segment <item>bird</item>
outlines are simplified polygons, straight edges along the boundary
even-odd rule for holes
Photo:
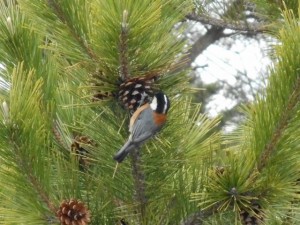
[[[133,114],[130,119],[129,125],[129,129],[130,135],[127,141],[119,151],[115,155],[113,158],[119,163],[123,161],[128,154],[130,152],[134,149],[138,148],[143,143],[147,140],[154,136],[163,126],[166,122],[167,118],[167,114],[170,107],[170,102],[168,97],[162,92],[157,92],[154,96],[151,103],[147,103],[139,107]]]

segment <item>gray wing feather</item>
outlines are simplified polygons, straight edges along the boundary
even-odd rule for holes
[[[152,136],[157,131],[157,127],[154,125],[153,120],[152,109],[150,108],[141,112],[141,113],[132,127],[131,132],[129,139],[119,151],[115,154],[114,159],[119,162],[119,163],[123,161],[130,151],[137,147]]]
[[[153,118],[152,109],[150,108],[148,109],[147,109],[142,112],[141,113],[134,125],[132,129],[132,133],[131,134],[132,138],[132,142],[136,143],[140,143],[146,140],[152,136],[156,131],[155,129],[156,127],[153,122]]]
[[[132,150],[136,147],[134,143],[130,140],[128,140],[119,151],[115,154],[114,158],[117,162],[121,163],[125,158],[131,150]]]

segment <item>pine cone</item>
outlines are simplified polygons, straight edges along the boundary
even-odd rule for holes
[[[219,177],[223,176],[225,172],[225,168],[221,166],[217,166],[216,168],[215,166],[215,172],[218,177]]]
[[[70,200],[66,200],[62,202],[57,212],[57,216],[61,223],[61,225],[87,225],[90,221],[90,213],[87,208],[84,204],[83,202],[73,199]]]
[[[127,223],[127,221],[123,218],[119,220],[118,220],[116,224],[117,225],[129,225],[129,223]]]
[[[104,73],[100,71],[96,71],[95,73],[91,75],[91,85],[93,92],[92,101],[97,101],[106,99],[110,98],[114,96],[114,93],[110,90],[114,90],[115,89],[115,85],[114,81],[111,80],[109,76],[105,75]]]
[[[138,77],[129,79],[125,81],[119,86],[119,90],[118,97],[120,101],[124,106],[125,108],[130,110],[133,113],[137,108],[145,103],[150,101],[150,96],[154,95],[153,94],[153,85],[156,78],[156,76],[146,76],[144,77]]]
[[[93,102],[106,99],[113,96],[113,95],[112,93],[105,91],[107,92],[102,91],[98,91],[93,95],[92,100]]]
[[[96,145],[93,140],[92,140],[86,136],[79,136],[79,135],[75,137],[74,141],[71,146],[71,151],[77,155],[78,156],[79,164],[81,168],[82,169],[89,165],[89,161],[87,156],[89,152],[84,146],[85,145],[95,146]]]
[[[262,224],[263,218],[263,217],[260,205],[257,203],[252,203],[251,208],[252,209],[243,210],[240,212],[240,216],[242,224],[245,225],[258,225]]]

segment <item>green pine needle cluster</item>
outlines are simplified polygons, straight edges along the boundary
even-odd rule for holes
[[[230,210],[235,212],[236,221],[239,221],[241,212],[245,210],[257,218],[263,218],[262,222],[266,224],[275,224],[279,223],[296,224],[299,218],[299,162],[300,157],[298,148],[299,106],[300,89],[299,82],[299,53],[296,49],[300,49],[300,39],[299,21],[292,11],[286,10],[284,14],[285,23],[278,36],[281,43],[275,49],[277,58],[270,72],[269,84],[262,96],[257,96],[256,101],[251,105],[245,106],[243,110],[247,117],[247,121],[240,128],[225,139],[225,154],[221,154],[218,163],[222,165],[222,173],[218,167],[210,170],[204,192],[197,193],[192,196],[198,203],[200,207],[217,212],[225,213]],[[259,205],[259,210],[256,210],[255,205]]]

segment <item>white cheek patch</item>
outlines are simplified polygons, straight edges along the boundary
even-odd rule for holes
[[[152,110],[156,110],[157,108],[157,99],[158,98],[154,97],[150,105],[150,106]]]

